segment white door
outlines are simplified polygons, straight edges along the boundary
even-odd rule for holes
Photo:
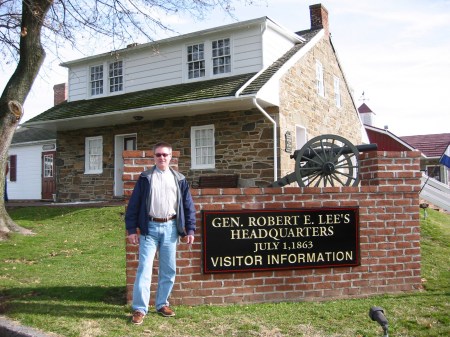
[[[115,159],[114,182],[114,196],[118,197],[123,196],[123,182],[122,178],[124,165],[122,153],[127,150],[136,150],[136,134],[130,134],[126,135],[115,135]]]

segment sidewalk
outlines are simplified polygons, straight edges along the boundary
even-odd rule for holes
[[[56,337],[57,335],[52,333],[52,334],[42,332],[36,329],[29,327],[23,326],[14,321],[10,320],[3,316],[0,316],[0,336],[3,337]]]

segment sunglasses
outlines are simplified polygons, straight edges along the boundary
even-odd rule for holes
[[[156,153],[155,156],[159,158],[159,157],[163,156],[164,158],[170,155],[171,154],[165,153]]]

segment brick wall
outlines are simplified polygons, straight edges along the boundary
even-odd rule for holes
[[[420,235],[418,197],[420,187],[419,152],[368,152],[362,154],[360,163],[361,187],[300,188],[296,187],[272,188],[198,189],[191,190],[196,204],[198,229],[194,246],[180,245],[178,251],[178,274],[171,298],[171,304],[193,305],[318,300],[365,296],[370,295],[414,291],[421,288],[421,276]],[[298,208],[340,207],[359,206],[361,265],[356,267],[343,267],[236,273],[202,274],[202,235],[200,210],[273,209]],[[124,186],[126,195],[130,195],[136,178],[141,171],[152,165],[152,151],[128,151],[124,153],[125,163]],[[138,246],[126,244],[127,301],[130,301],[137,264]],[[153,303],[156,282],[155,277],[151,287]],[[174,153],[174,168],[178,166],[178,153]]]
[[[68,88],[67,83],[59,83],[61,84],[54,85],[53,89],[54,91],[54,105],[57,105],[62,103],[67,100],[68,94]]]
[[[321,4],[315,4],[317,5],[313,5],[309,6],[310,10],[310,15],[311,29],[319,29],[324,28],[327,36],[329,35],[329,27],[328,10]]]

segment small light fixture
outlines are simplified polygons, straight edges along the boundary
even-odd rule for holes
[[[422,203],[421,204],[420,202],[419,207],[424,210],[424,219],[428,218],[427,217],[427,209],[429,206],[429,204],[424,202]]]
[[[383,308],[374,306],[370,308],[369,312],[369,316],[373,321],[377,321],[379,324],[383,329],[383,333],[384,333],[383,337],[388,337],[388,321],[385,316]]]
[[[144,118],[142,117],[144,116],[137,115],[133,116],[133,119],[136,121],[140,121]]]

